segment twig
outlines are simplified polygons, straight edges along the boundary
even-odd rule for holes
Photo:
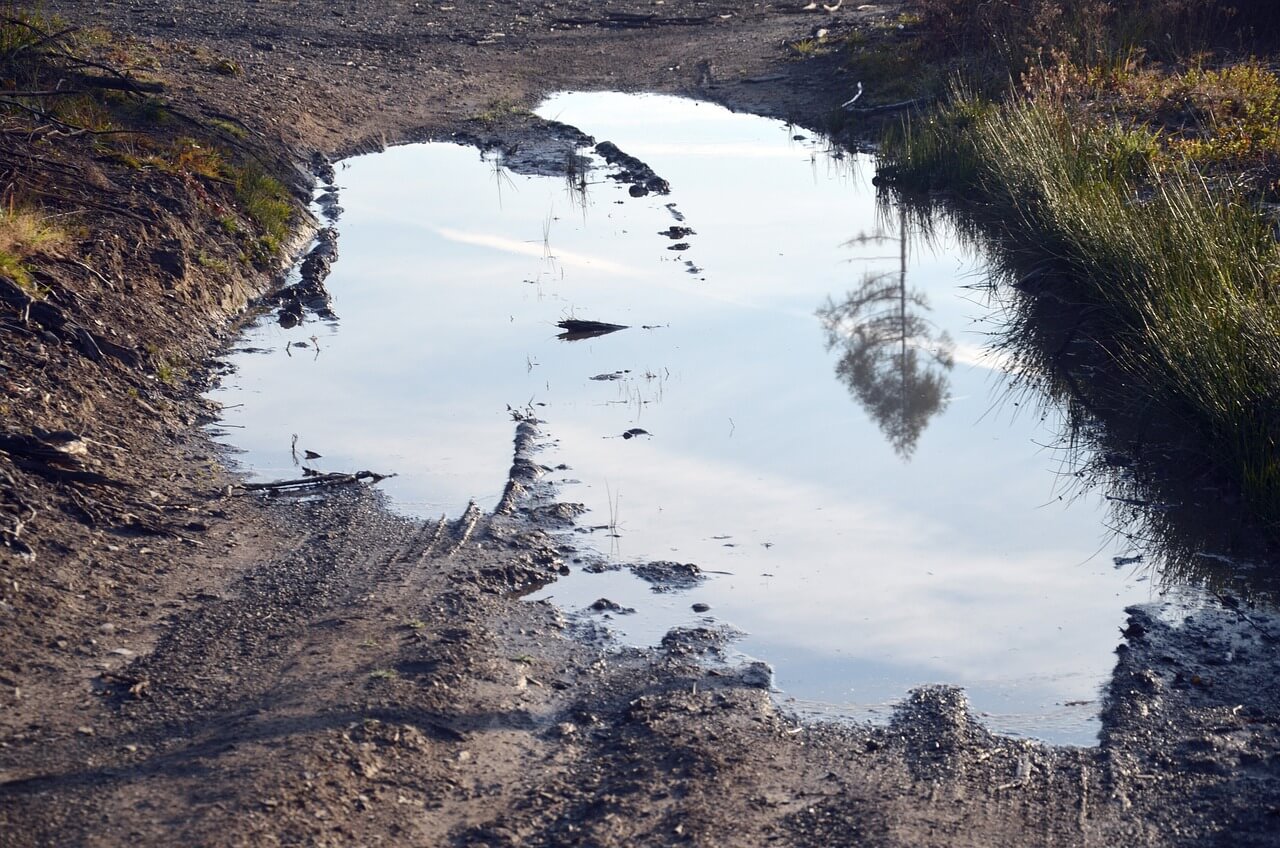
[[[864,107],[848,106],[846,110],[853,114],[867,116],[908,109],[916,106],[925,101],[921,98],[908,100],[875,106]]]
[[[237,486],[244,491],[283,492],[352,484],[365,480],[369,480],[375,483],[397,475],[393,474],[380,474],[365,470],[351,474],[335,472],[318,476],[266,483],[244,483]]]

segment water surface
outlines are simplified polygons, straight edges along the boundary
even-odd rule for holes
[[[981,265],[943,231],[929,244],[903,226],[893,209],[877,209],[869,159],[832,152],[824,140],[777,122],[669,97],[571,94],[554,97],[539,109],[643,160],[671,184],[671,194],[635,198],[596,169],[581,191],[562,178],[521,176],[472,148],[443,144],[409,146],[351,160],[341,167],[341,258],[329,280],[338,322],[309,321],[288,331],[266,320],[251,331],[245,346],[269,351],[236,355],[237,374],[215,396],[230,405],[231,439],[260,478],[296,476],[293,446],[321,453],[316,469],[398,471],[384,485],[402,510],[423,515],[458,514],[470,499],[493,507],[504,486],[513,432],[510,408],[534,410],[557,442],[541,461],[564,465],[562,497],[591,507],[583,526],[610,525],[580,539],[618,562],[677,559],[716,573],[696,591],[659,595],[629,573],[574,574],[539,593],[575,610],[603,596],[638,610],[606,621],[623,642],[653,644],[672,625],[714,620],[746,631],[736,649],[774,665],[778,689],[805,708],[841,715],[872,716],[917,684],[960,684],[995,729],[1086,745],[1095,739],[1099,687],[1111,670],[1125,605],[1155,597],[1144,571],[1114,566],[1112,557],[1130,553],[1105,524],[1105,505],[1063,482],[1058,415],[1006,393],[1000,359],[986,349],[1002,320],[981,289]],[[562,342],[556,323],[566,317],[608,321],[630,329],[586,341]],[[680,240],[659,234],[675,224],[696,231]]]

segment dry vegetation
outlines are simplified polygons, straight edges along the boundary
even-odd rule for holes
[[[1088,333],[1101,339],[1107,367],[1117,370],[1125,390],[1107,400],[1133,417],[1161,417],[1185,435],[1178,449],[1192,453],[1272,532],[1280,528],[1280,255],[1270,206],[1280,199],[1280,83],[1265,56],[1277,24],[1269,4],[1158,0],[1128,5],[1050,0],[1017,5],[933,0],[923,3],[915,47],[961,68],[936,108],[907,118],[884,145],[884,173],[897,189],[927,202],[962,208],[978,222],[1000,280],[1029,290],[1051,288],[1056,298],[1090,314]]]

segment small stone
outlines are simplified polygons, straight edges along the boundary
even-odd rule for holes
[[[556,730],[558,735],[562,738],[569,738],[574,736],[577,734],[578,730],[577,726],[570,722],[563,722],[558,724]]]
[[[707,612],[711,609],[710,605],[705,603],[700,602],[692,604],[692,611],[699,613],[703,613]]]
[[[87,736],[94,736],[95,732],[93,728],[89,726],[81,726],[77,728],[77,733]]]

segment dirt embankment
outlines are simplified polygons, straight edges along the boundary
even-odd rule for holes
[[[569,639],[554,607],[520,602],[514,593],[554,579],[574,552],[540,477],[536,444],[555,423],[517,422],[511,484],[500,511],[422,523],[393,516],[370,490],[347,489],[317,501],[264,500],[240,495],[197,425],[213,414],[198,400],[210,355],[225,344],[244,305],[269,285],[238,231],[253,231],[223,173],[206,180],[124,160],[92,135],[60,133],[10,146],[4,165],[41,193],[44,208],[80,215],[74,242],[35,264],[41,304],[8,302],[0,313],[5,414],[0,459],[7,547],[0,548],[0,835],[11,845],[211,844],[712,845],[1271,844],[1280,809],[1275,647],[1280,621],[1236,608],[1177,629],[1136,612],[1111,690],[1102,747],[1076,751],[993,737],[974,722],[952,689],[916,692],[886,729],[802,725],[774,708],[762,669],[708,673],[698,659],[714,646],[686,634],[656,651],[607,654]],[[799,4],[520,2],[497,5],[214,1],[190,10],[139,2],[45,4],[74,25],[100,25],[118,35],[97,44],[104,57],[164,86],[164,103],[280,175],[303,198],[311,161],[401,140],[450,136],[497,143],[539,94],[564,87],[642,89],[688,93],[814,125],[849,94],[831,59],[795,62],[783,42],[829,28],[872,25],[885,10],[802,11]]]

